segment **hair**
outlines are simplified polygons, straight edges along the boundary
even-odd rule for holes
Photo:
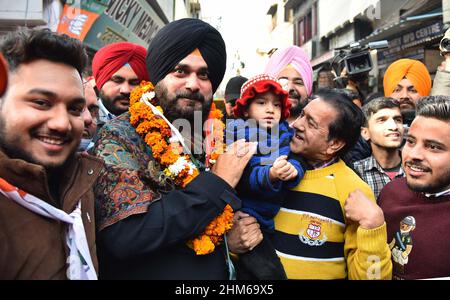
[[[334,90],[322,89],[316,93],[316,96],[333,107],[337,113],[337,117],[329,126],[329,131],[328,140],[336,139],[345,142],[345,146],[336,154],[342,158],[347,152],[353,148],[360,136],[361,128],[364,123],[364,116],[360,108],[352,102],[352,99],[345,94]]]
[[[421,98],[416,107],[416,116],[420,116],[428,118],[434,118],[446,122],[450,121],[450,96],[428,96]]]
[[[360,96],[357,92],[350,89],[344,88],[346,89],[340,89],[334,88],[330,90],[332,91],[341,94],[345,95],[346,96],[352,100],[358,99],[362,101]]]
[[[395,99],[388,97],[380,97],[372,100],[368,103],[366,104],[362,107],[362,111],[365,117],[364,127],[367,127],[368,125],[369,120],[372,115],[383,109],[391,109],[396,108],[400,109],[400,105],[399,104]]]
[[[365,100],[364,101],[364,105],[368,104],[371,101],[377,98],[384,97],[384,93],[380,92],[373,92],[369,94],[368,94]]]
[[[74,67],[81,75],[85,68],[87,63],[87,56],[85,48],[80,40],[69,37],[68,35],[55,33],[47,29],[35,29],[19,28],[18,30],[8,33],[0,42],[0,51],[8,62],[10,71],[15,71],[21,64],[25,64],[40,59],[45,59],[53,62],[62,63]]]

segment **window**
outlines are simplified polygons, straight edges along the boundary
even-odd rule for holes
[[[294,38],[295,43],[300,46],[304,45],[307,42],[312,39],[312,15],[311,10],[306,16],[300,19],[295,23],[294,30],[295,37]]]

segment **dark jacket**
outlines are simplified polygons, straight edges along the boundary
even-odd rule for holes
[[[65,239],[67,227],[64,223],[38,215],[10,199],[0,193],[0,279],[67,279],[66,275],[68,250]],[[102,164],[98,159],[84,155],[78,155],[67,166],[67,170],[60,179],[60,184],[58,188],[61,198],[55,199],[50,193],[50,188],[47,182],[47,173],[43,167],[17,159],[11,159],[0,151],[0,177],[17,187],[66,212],[71,213],[81,198],[82,216],[92,260],[96,269],[97,265],[95,238],[94,199],[93,186],[102,168]]]
[[[240,208],[241,202],[232,187],[219,177],[209,172],[203,172],[183,189],[176,189],[167,181],[163,180],[163,174],[153,158],[150,148],[136,132],[135,128],[129,123],[129,113],[125,113],[105,124],[99,133],[99,139],[94,148],[94,153],[105,161],[105,171],[101,175],[95,190],[96,198],[99,208],[96,212],[98,227],[97,245],[100,270],[100,279],[228,279],[228,269],[224,244],[219,245],[210,255],[196,255],[192,249],[187,246],[187,241],[201,234],[207,225],[222,212],[226,204],[230,204],[234,211]]]

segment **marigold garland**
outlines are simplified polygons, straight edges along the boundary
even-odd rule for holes
[[[137,132],[151,148],[153,156],[157,163],[164,167],[164,171],[165,175],[171,178],[177,187],[183,188],[197,176],[199,175],[199,171],[191,161],[190,156],[183,153],[183,148],[180,142],[177,138],[172,136],[172,132],[169,125],[159,116],[154,114],[151,108],[144,103],[143,98],[148,101],[163,113],[163,109],[159,106],[155,97],[154,88],[152,82],[142,81],[141,84],[132,91],[130,97],[130,122],[135,128]],[[220,243],[224,234],[231,229],[233,222],[233,211],[230,205],[226,205],[223,212],[209,224],[201,235],[191,240],[186,243],[195,251],[197,255],[205,255],[213,252],[216,245]],[[208,169],[214,164],[219,155],[223,153],[225,146],[223,142],[223,134],[225,126],[221,120],[223,116],[221,111],[215,107],[213,102],[207,125],[206,136],[206,159],[205,164]]]

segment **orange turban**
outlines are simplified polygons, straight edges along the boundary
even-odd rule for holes
[[[425,65],[421,62],[417,60],[409,59],[400,59],[391,64],[386,71],[383,84],[385,96],[390,96],[394,91],[399,82],[404,78],[406,78],[411,81],[415,88],[421,96],[428,96],[431,91],[432,83],[430,75]]]

